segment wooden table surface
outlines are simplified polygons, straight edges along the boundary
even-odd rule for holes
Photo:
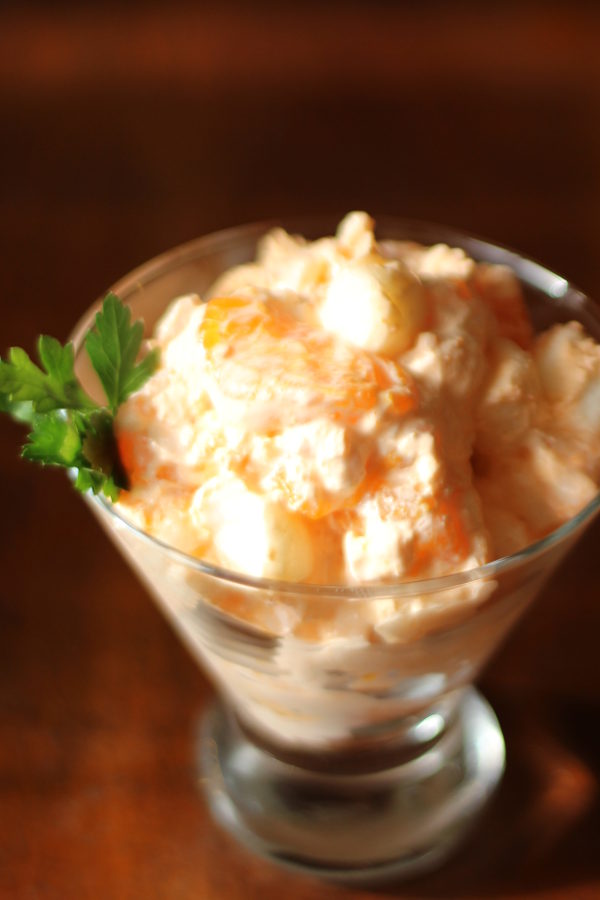
[[[87,13],[76,5],[5,7],[0,26],[0,345],[32,346],[39,331],[64,338],[83,310],[118,276],[161,250],[212,229],[268,216],[359,208],[446,222],[521,248],[600,297],[600,6],[592,3],[427,3],[229,4],[97,4]],[[17,459],[20,429],[2,421],[0,452],[0,898],[100,899],[368,898],[376,894],[330,886],[283,872],[245,853],[213,824],[196,786],[192,736],[212,690],[61,474],[41,471]],[[388,891],[404,898],[600,898],[600,692],[598,640],[600,522],[593,526],[489,667],[481,683],[501,718],[508,746],[507,774],[494,803],[469,844],[441,872]]]

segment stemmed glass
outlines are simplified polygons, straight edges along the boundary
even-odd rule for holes
[[[87,497],[93,511],[215,685],[219,698],[205,717],[197,754],[207,796],[216,819],[250,848],[270,858],[329,878],[366,882],[418,873],[439,865],[468,830],[499,783],[505,763],[504,739],[492,708],[472,685],[484,664],[600,509],[598,496],[573,519],[525,550],[464,573],[398,584],[320,585],[273,581],[228,571],[187,555],[140,531],[108,502],[99,497]],[[145,323],[147,335],[169,301],[183,293],[203,293],[223,270],[254,258],[257,240],[276,223],[266,222],[213,234],[169,251],[125,276],[112,289]],[[378,237],[462,246],[474,259],[509,265],[520,278],[536,329],[577,318],[600,341],[600,315],[594,303],[556,274],[511,251],[443,227],[414,221],[378,219]],[[99,304],[87,312],[74,331],[78,373],[92,394],[98,387],[80,346]],[[392,600],[403,613],[366,637],[364,623],[374,621],[377,605]],[[287,229],[314,238],[333,231],[333,221],[282,222]],[[412,611],[425,607],[429,613],[411,619]]]

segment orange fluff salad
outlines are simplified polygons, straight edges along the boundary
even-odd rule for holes
[[[577,322],[554,326],[541,335],[534,335],[517,278],[508,267],[472,261],[461,249],[375,239],[373,220],[364,212],[352,212],[340,223],[336,235],[311,242],[276,228],[260,241],[256,261],[224,272],[204,297],[189,295],[174,299],[157,325],[152,342],[162,354],[158,372],[119,409],[116,426],[120,454],[131,484],[118,501],[118,509],[139,528],[187,554],[246,575],[313,583],[360,583],[420,579],[466,570],[521,549],[564,523],[597,494],[600,470],[600,348]]]

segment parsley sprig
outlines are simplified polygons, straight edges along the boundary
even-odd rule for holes
[[[131,311],[114,294],[108,293],[92,328],[85,337],[85,348],[102,385],[107,401],[106,406],[100,406],[85,392],[74,371],[74,349],[72,343],[62,345],[52,337],[40,335],[37,347],[41,367],[35,364],[23,349],[12,347],[6,360],[0,360],[0,410],[31,427],[27,442],[22,449],[22,457],[45,465],[62,466],[76,471],[75,486],[82,491],[101,492],[111,500],[117,500],[120,489],[127,487],[127,478],[120,461],[113,427],[114,417],[120,405],[152,375],[158,365],[158,351],[154,349],[137,362],[143,335],[142,321],[131,323]]]

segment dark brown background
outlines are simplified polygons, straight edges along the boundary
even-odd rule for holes
[[[517,246],[600,297],[600,8],[595,3],[426,3],[126,5],[4,7],[0,15],[0,347],[18,343],[31,349],[40,330],[64,338],[85,307],[122,273],[163,249],[212,229],[266,216],[357,208],[442,221]],[[195,784],[192,749],[195,724],[211,689],[60,474],[38,471],[17,459],[19,428],[1,422],[0,767],[0,896],[8,898],[149,898],[316,898],[373,896],[302,880],[251,858],[211,823]],[[600,689],[598,671],[600,529],[594,527],[490,667],[482,683],[501,717],[508,744],[508,771],[498,798],[468,847],[440,873],[397,890],[405,898],[596,898],[600,896]]]

